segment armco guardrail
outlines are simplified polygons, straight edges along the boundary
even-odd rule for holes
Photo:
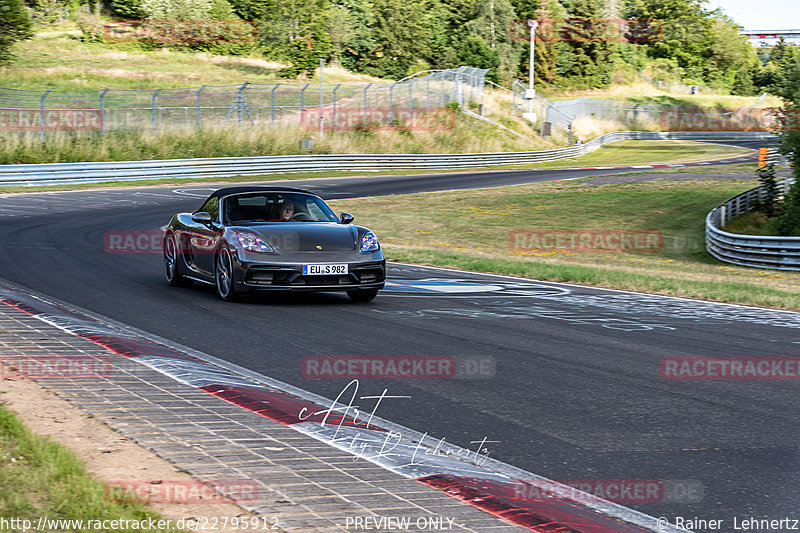
[[[0,165],[0,185],[52,185],[174,178],[189,179],[240,176],[307,171],[414,169],[452,169],[549,161],[574,157],[588,153],[607,143],[623,140],[684,139],[720,139],[773,140],[772,134],[737,132],[611,132],[580,145],[546,151],[424,155],[410,154],[334,154],[192,159],[17,165]]]
[[[800,270],[800,237],[783,237],[742,235],[725,232],[721,228],[734,217],[750,212],[755,200],[764,198],[764,187],[757,187],[734,197],[712,210],[706,217],[706,249],[713,256],[722,261],[743,266],[784,270]],[[779,195],[786,193],[793,182],[795,178],[787,178],[778,182]]]

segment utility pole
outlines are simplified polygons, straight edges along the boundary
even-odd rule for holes
[[[533,100],[535,96],[534,83],[534,63],[535,41],[535,32],[538,26],[538,21],[529,18],[528,25],[530,28],[530,48],[529,71],[529,85],[527,97],[529,102],[529,113],[533,114]]]

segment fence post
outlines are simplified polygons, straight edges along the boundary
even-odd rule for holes
[[[42,96],[40,100],[40,127],[41,139],[44,143],[46,139],[45,132],[45,100],[51,91],[47,90]]]
[[[201,128],[201,120],[200,116],[201,110],[200,111],[201,95],[202,91],[206,88],[206,85],[202,85],[197,91],[196,100],[196,128],[199,129]]]
[[[154,93],[152,97],[151,104],[151,123],[152,129],[155,133],[157,127],[156,110],[156,99],[158,95],[162,89],[158,88]]]
[[[544,139],[545,126],[545,122],[548,121],[548,118],[550,106],[548,105],[543,105],[540,119],[541,121],[540,132],[540,136]]]
[[[337,84],[337,86],[333,90],[332,94],[332,98],[333,102],[332,103],[333,107],[332,118],[332,127],[331,125],[332,130],[336,130],[336,116],[337,112],[336,91],[340,88],[341,84]]]
[[[249,83],[250,82],[245,82],[239,89],[237,95],[237,115],[238,123],[241,124],[243,117],[244,101],[243,92]]]
[[[105,123],[104,118],[105,113],[104,98],[106,94],[110,89],[106,88],[101,93],[99,97],[100,117],[100,131],[101,137],[104,136],[104,131]]]
[[[472,74],[467,74],[468,77],[470,82],[470,86],[469,99],[466,103],[467,104],[465,107],[469,108],[469,105],[475,100],[474,96],[475,84],[476,80],[474,75]]]
[[[517,109],[516,98],[516,87],[515,85],[517,80],[515,80],[512,84],[512,117],[517,115],[516,114]]]
[[[303,120],[304,106],[304,93],[307,88],[308,88],[309,84],[307,84],[301,89],[300,94],[300,110],[301,124]]]
[[[445,103],[445,82],[444,77],[443,75],[440,79],[440,107],[444,107]]]
[[[275,97],[276,90],[281,83],[279,83],[275,85],[271,91],[271,121],[273,125],[275,122],[276,114],[275,105],[275,101],[276,95]]]
[[[367,91],[372,84],[373,83],[370,83],[364,88],[363,93],[363,125],[366,126],[367,124],[367,110],[368,102]]]
[[[393,83],[389,89],[389,108],[388,121],[390,126],[394,122],[393,99],[393,93],[396,83]]]
[[[429,110],[429,95],[430,87],[429,89],[430,81],[430,75],[429,75],[425,77],[426,81],[425,94],[425,112],[427,113]]]
[[[409,121],[412,121],[413,115],[413,88],[414,80],[409,80],[408,108],[409,112]]]

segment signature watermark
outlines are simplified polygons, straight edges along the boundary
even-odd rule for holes
[[[663,503],[696,503],[704,498],[704,484],[697,480],[626,479],[563,479],[561,480],[533,480],[522,482],[516,482],[507,486],[502,496],[518,500],[535,501],[543,501],[564,499],[582,503],[595,503],[603,501],[626,504]]]
[[[798,120],[795,113],[783,114],[784,119],[780,119],[775,109],[769,108],[734,109],[704,108],[674,108],[662,110],[659,114],[659,123],[662,131],[739,131],[772,132],[781,124],[789,131],[797,131]]]
[[[536,32],[536,39],[547,42],[627,42],[641,44],[656,42],[664,36],[664,25],[662,21],[654,19],[591,18],[570,17],[563,19],[540,19]],[[513,41],[525,43],[530,39],[530,31],[526,20],[514,20],[509,25],[510,35]]]
[[[453,129],[455,125],[455,112],[450,109],[436,109],[427,111],[398,105],[394,107],[377,107],[369,108],[353,107],[341,108],[334,110],[332,106],[326,106],[322,108],[308,108],[303,111],[301,118],[302,127],[312,130],[318,130],[322,121],[322,129],[331,130],[337,129],[348,130],[362,129],[367,130],[388,130],[396,128],[402,128],[412,131],[445,131]]]
[[[515,253],[565,251],[583,253],[595,252],[614,253],[653,253],[660,252],[664,246],[664,238],[662,232],[655,230],[622,230],[562,229],[542,229],[538,230],[512,230],[509,235],[509,246],[511,251]]]
[[[252,503],[257,501],[259,496],[259,488],[256,482],[244,480],[225,480],[202,483],[192,480],[185,481],[179,480],[142,481],[138,480],[119,480],[106,483],[105,490],[106,496],[113,501],[120,502],[133,502],[149,504],[190,504],[201,503],[206,504],[229,503]]]
[[[9,131],[95,131],[101,130],[101,111],[97,109],[83,109],[51,108],[46,109],[22,108],[5,108],[0,110],[0,130]]]
[[[232,43],[252,43],[257,41],[259,36],[258,27],[252,22],[237,19],[233,20],[140,20],[110,23],[105,24],[103,28],[103,37],[106,42],[147,42],[169,44],[211,44],[223,42]]]
[[[68,355],[60,356],[0,356],[0,379],[101,379],[106,378],[112,373],[112,363],[110,358],[106,356]]]
[[[496,364],[494,358],[490,356],[471,357],[435,356],[306,356],[301,361],[301,374],[306,379],[429,379],[492,378],[496,373]]]
[[[800,357],[687,357],[678,356],[663,358],[660,362],[660,373],[662,378],[668,380],[800,380]]]

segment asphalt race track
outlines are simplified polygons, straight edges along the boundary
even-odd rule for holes
[[[658,501],[624,503],[653,516],[701,517],[705,519],[793,518],[800,489],[799,381],[674,381],[661,378],[660,361],[675,356],[800,356],[800,314],[714,304],[394,264],[390,266],[388,288],[371,304],[353,306],[343,294],[268,295],[229,305],[218,300],[210,288],[167,288],[159,254],[111,254],[104,251],[103,236],[108,231],[158,229],[176,212],[197,209],[209,186],[178,186],[137,190],[103,190],[0,197],[0,278],[62,300],[330,398],[336,397],[347,381],[303,378],[300,359],[308,356],[381,355],[449,355],[466,364],[467,374],[449,379],[397,380],[361,380],[359,393],[411,396],[383,401],[378,413],[383,418],[468,448],[486,437],[491,457],[556,480],[662,480],[673,490]],[[291,183],[317,191],[327,199],[530,182],[614,173],[595,171],[509,172],[297,181]]]

